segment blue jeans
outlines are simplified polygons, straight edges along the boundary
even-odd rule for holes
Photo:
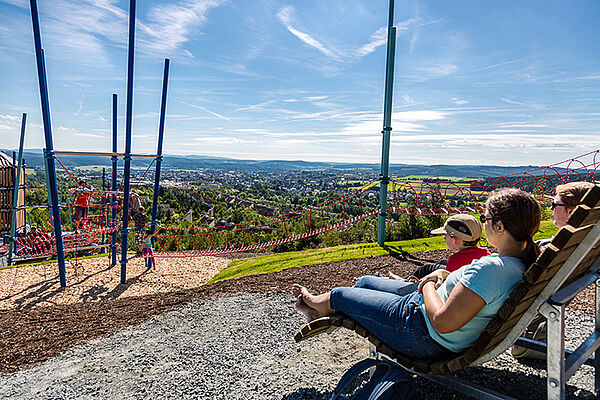
[[[385,343],[394,349],[410,357],[423,358],[431,357],[435,358],[448,356],[454,353],[440,345],[431,338],[422,313],[419,307],[422,295],[417,292],[404,296],[383,291],[354,287],[342,287],[331,290],[330,307],[351,317]]]
[[[358,278],[354,286],[362,288],[375,290],[394,294],[405,295],[410,294],[418,289],[418,282],[409,282],[375,276],[365,276]]]

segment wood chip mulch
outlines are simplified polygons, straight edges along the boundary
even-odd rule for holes
[[[128,283],[119,285],[119,266],[108,268],[108,261],[82,260],[76,272],[71,266],[67,280],[69,288],[59,290],[56,264],[33,267],[29,266],[0,271],[0,375],[31,367],[64,352],[79,342],[111,334],[127,326],[138,324],[153,316],[188,302],[233,293],[289,293],[290,284],[297,282],[304,284],[313,292],[322,292],[337,286],[350,285],[353,277],[380,272],[384,274],[390,270],[401,275],[407,274],[423,263],[434,261],[448,256],[450,252],[441,250],[420,253],[392,255],[320,264],[289,269],[270,274],[250,276],[204,285],[211,277],[229,262],[228,258],[207,257],[200,259],[158,260],[156,271],[147,271],[140,265],[128,264]],[[571,303],[570,308],[591,315],[593,311],[594,294],[589,287]],[[40,268],[46,268],[44,276]]]

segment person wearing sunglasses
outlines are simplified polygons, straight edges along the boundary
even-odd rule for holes
[[[555,188],[556,195],[551,205],[551,210],[553,211],[554,225],[559,228],[565,226],[570,215],[576,206],[580,204],[584,195],[594,184],[590,182],[570,182],[570,183],[559,185]]]
[[[580,204],[584,195],[594,184],[590,182],[572,182],[559,185],[554,189],[556,194],[549,208],[553,211],[554,225],[559,229],[566,225],[571,212]],[[547,239],[543,239],[536,241],[542,250],[546,248],[551,242],[553,237]]]
[[[553,213],[554,225],[559,229],[566,225],[571,213],[581,202],[584,195],[594,184],[590,182],[571,182],[566,184],[558,185],[555,189],[556,194],[550,206]],[[538,314],[525,330],[522,337],[540,342],[541,343],[546,343],[546,319],[542,316]],[[516,345],[511,346],[511,355],[516,358],[527,358],[545,360],[547,354]],[[536,240],[536,244],[543,250],[551,243],[554,237],[544,239]]]

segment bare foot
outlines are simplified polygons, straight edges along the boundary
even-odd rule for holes
[[[301,286],[298,284],[293,284],[291,288],[292,295],[297,298],[301,293],[300,294],[300,290]]]
[[[307,321],[307,322],[311,322],[313,320],[318,318],[316,310],[315,310],[311,308],[305,304],[302,298],[302,295],[298,295],[295,307],[300,312],[306,317]]]
[[[308,291],[306,287],[298,284],[292,284],[292,294],[296,297],[301,296],[304,304],[315,311],[316,313],[315,317],[317,318],[333,314],[334,310],[331,309],[329,305],[330,292],[325,293],[320,295],[313,295]]]
[[[401,281],[405,281],[405,279],[396,274],[395,274],[390,271],[388,271],[388,278]]]

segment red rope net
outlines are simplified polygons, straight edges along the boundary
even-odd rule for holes
[[[162,258],[205,256],[256,250],[310,238],[316,235],[333,230],[347,230],[359,221],[375,215],[380,211],[373,200],[367,202],[365,198],[378,198],[377,182],[373,181],[348,193],[318,205],[249,223],[229,224],[199,227],[173,228],[162,228],[154,234],[155,251],[153,257]],[[562,162],[510,175],[466,180],[431,179],[427,180],[393,178],[388,188],[388,213],[402,215],[449,215],[459,213],[478,213],[483,211],[484,202],[491,191],[503,187],[516,187],[532,193],[542,202],[548,202],[547,196],[551,195],[557,185],[572,181],[596,181],[600,162],[600,149]],[[65,252],[75,251],[96,246],[108,247],[106,238],[113,232],[120,230],[120,218],[112,220],[112,211],[116,206],[111,206],[110,193],[91,190],[90,195],[89,215],[78,222],[76,231],[66,229],[63,238]],[[17,239],[17,257],[49,256],[57,254],[50,222],[33,235]],[[138,241],[147,238],[143,233],[138,233]],[[64,220],[62,225],[66,227],[68,222]]]

